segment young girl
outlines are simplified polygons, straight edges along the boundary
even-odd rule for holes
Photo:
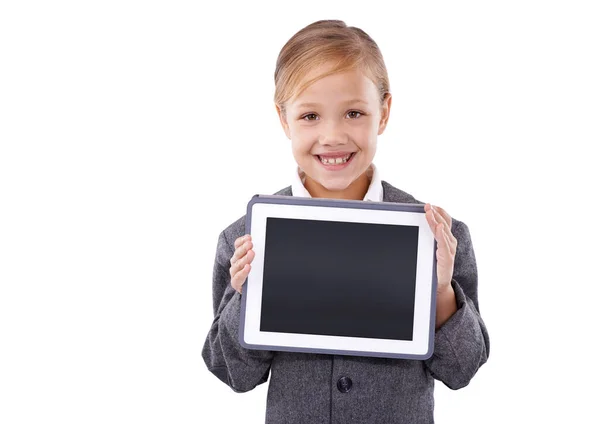
[[[246,232],[244,217],[231,224],[219,235],[213,278],[213,305],[215,317],[203,349],[203,358],[209,370],[236,392],[246,392],[270,379],[267,400],[266,423],[280,424],[359,423],[363,424],[434,423],[434,378],[457,390],[467,385],[489,354],[489,337],[479,312],[477,289],[477,267],[468,228],[441,208],[427,203],[424,207],[427,219],[437,242],[437,293],[435,347],[431,358],[426,361],[244,349],[238,342],[241,290],[250,270],[254,255],[251,238]],[[378,135],[383,133],[390,115],[391,97],[386,68],[378,46],[366,33],[341,21],[318,21],[302,29],[285,44],[278,57],[275,73],[275,106],[285,133],[291,141],[293,154],[298,166],[290,185],[274,194],[424,204],[412,196],[381,179],[378,170],[373,163]]]

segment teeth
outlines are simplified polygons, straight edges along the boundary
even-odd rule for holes
[[[352,154],[350,154],[345,157],[332,158],[328,158],[320,157],[322,163],[328,165],[333,165],[345,163],[347,162],[351,155]]]

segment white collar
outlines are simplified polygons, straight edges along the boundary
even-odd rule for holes
[[[378,169],[372,162],[371,165],[367,172],[369,172],[371,181],[367,192],[363,200],[366,201],[374,201],[383,202],[383,189],[380,174]],[[305,173],[297,166],[292,179],[292,195],[300,197],[312,197],[306,189],[304,185]]]

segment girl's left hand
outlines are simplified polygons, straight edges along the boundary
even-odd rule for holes
[[[457,246],[457,241],[451,231],[452,219],[446,211],[439,207],[427,203],[424,208],[426,213],[426,218],[437,242],[437,250],[436,252],[437,264],[438,294],[450,288],[454,267],[454,262]]]

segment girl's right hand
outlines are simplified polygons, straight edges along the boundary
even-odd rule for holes
[[[250,264],[254,258],[255,253],[252,249],[251,235],[247,234],[235,240],[234,244],[235,250],[233,255],[230,261],[231,265],[230,269],[231,283],[232,287],[241,294],[242,292],[242,286],[246,280],[250,270],[251,266]]]

